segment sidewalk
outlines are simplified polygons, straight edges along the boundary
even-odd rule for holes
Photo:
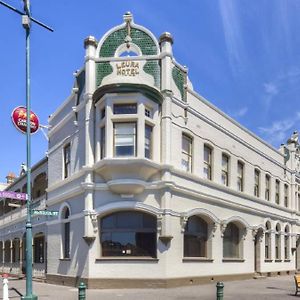
[[[87,300],[164,300],[194,300],[198,299],[205,300],[216,300],[216,283],[212,284],[194,286],[190,286],[168,289],[141,289],[97,290],[87,290]],[[255,279],[239,281],[224,282],[224,300],[239,299],[246,300],[261,299],[265,300],[272,299],[298,299],[294,295],[295,289],[293,276],[281,276],[263,279]],[[33,282],[33,286],[34,294],[37,295],[39,300],[54,299],[70,300],[78,299],[78,290],[73,287],[68,287],[36,282]],[[9,282],[9,299],[20,299],[18,292],[25,295],[25,280],[11,279]],[[0,299],[2,299],[2,283],[0,289]],[[300,300],[300,292],[299,297]]]

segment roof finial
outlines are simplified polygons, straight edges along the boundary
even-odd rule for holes
[[[128,50],[130,47],[130,42],[132,41],[131,36],[131,24],[133,20],[133,14],[132,16],[131,12],[126,12],[123,17],[124,21],[125,23],[126,21],[127,35],[125,38],[125,41],[127,45]]]

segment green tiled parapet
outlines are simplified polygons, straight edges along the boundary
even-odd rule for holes
[[[124,43],[127,35],[127,28],[121,28],[111,33],[104,41],[99,51],[99,57],[114,57],[116,51],[118,47]],[[132,43],[136,44],[140,48],[143,55],[154,55],[158,54],[157,46],[149,34],[139,29],[131,28],[131,35]],[[113,72],[111,65],[107,62],[101,62],[96,64],[96,84],[97,86],[101,85],[103,78],[107,76]],[[160,88],[160,67],[158,61],[148,61],[144,67],[144,71],[154,77],[156,87]]]

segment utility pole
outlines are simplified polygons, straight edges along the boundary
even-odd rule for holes
[[[21,297],[21,299],[28,300],[37,300],[38,298],[32,291],[32,234],[31,211],[31,138],[30,117],[30,113],[31,109],[30,100],[30,35],[31,21],[52,32],[53,32],[53,29],[35,19],[31,16],[30,7],[30,0],[23,0],[24,6],[24,12],[17,9],[2,1],[0,1],[0,4],[6,7],[22,16],[22,25],[25,30],[26,34],[26,108],[27,114],[26,119],[27,123],[26,140],[27,173],[26,171],[27,179],[27,207],[26,230],[26,295]]]

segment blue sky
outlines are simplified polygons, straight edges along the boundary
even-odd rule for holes
[[[289,137],[294,130],[299,130],[300,116],[299,96],[300,92],[300,0],[263,0],[259,1],[233,0],[132,0],[128,1],[112,0],[107,1],[91,0],[81,1],[59,0],[31,0],[33,16],[55,29],[53,34],[33,24],[31,39],[31,58],[32,110],[39,115],[41,124],[46,125],[48,117],[70,93],[73,83],[73,72],[82,66],[84,58],[83,40],[90,34],[100,39],[106,31],[122,22],[122,16],[127,10],[133,13],[135,23],[148,27],[158,38],[163,31],[170,31],[174,38],[173,51],[177,61],[189,68],[189,75],[195,90],[215,105],[276,148]],[[4,181],[8,171],[19,172],[21,163],[26,161],[26,143],[25,136],[18,132],[11,123],[10,116],[14,107],[25,104],[25,39],[20,16],[0,5],[0,109],[1,113],[0,130],[0,181]],[[47,149],[47,142],[41,131],[32,136],[32,162],[35,163],[44,156]],[[5,0],[10,4],[22,10],[22,0]]]

